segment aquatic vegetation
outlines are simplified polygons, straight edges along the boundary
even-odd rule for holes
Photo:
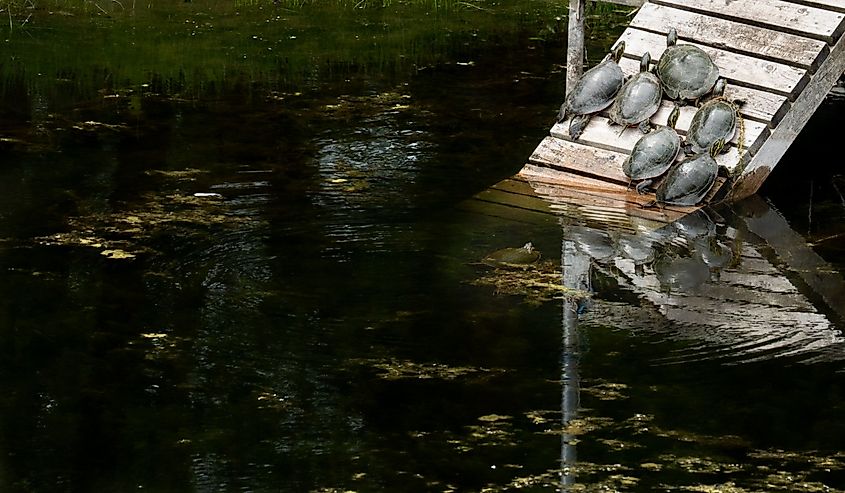
[[[554,300],[574,298],[579,299],[588,298],[591,294],[563,286],[561,275],[558,264],[549,260],[541,261],[534,264],[515,265],[493,268],[469,283],[473,285],[493,287],[497,295],[505,295],[522,296],[526,303],[533,304],[540,304]]]
[[[505,371],[501,369],[464,366],[452,366],[440,363],[422,363],[405,360],[391,359],[354,359],[347,362],[350,364],[370,367],[380,370],[379,378],[387,380],[414,379],[435,379],[452,380],[465,377],[472,377],[476,378],[494,375]]]
[[[228,213],[215,207],[216,200],[188,195],[171,194],[159,195],[150,193],[146,195],[147,201],[144,208],[120,212],[94,214],[68,219],[70,231],[37,238],[38,242],[45,245],[57,245],[86,247],[98,250],[101,255],[111,259],[131,259],[142,253],[149,253],[153,250],[144,243],[154,232],[162,228],[190,225],[203,226],[215,225],[224,226],[252,222],[253,218]]]

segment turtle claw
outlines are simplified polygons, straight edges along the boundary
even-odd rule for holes
[[[649,120],[644,120],[636,127],[644,134],[646,134],[650,132],[652,128],[650,123]]]
[[[641,195],[645,194],[647,189],[653,182],[653,180],[649,179],[648,180],[644,180],[638,183],[635,187],[636,192]]]
[[[573,117],[570,123],[569,130],[570,137],[574,140],[578,140],[581,135],[586,127],[589,121],[590,115],[578,115]]]

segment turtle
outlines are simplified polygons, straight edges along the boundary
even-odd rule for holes
[[[739,117],[737,110],[743,101],[729,101],[723,97],[726,85],[725,78],[720,78],[716,83],[713,90],[713,97],[706,102],[697,110],[692,119],[685,139],[684,152],[688,154],[694,154],[704,152],[718,139],[723,139],[727,142],[731,140],[736,132]]]
[[[482,261],[485,265],[496,267],[523,266],[533,264],[539,261],[541,254],[533,246],[532,242],[527,242],[523,247],[517,248],[504,248],[491,253],[485,257]]]
[[[718,166],[714,158],[721,152],[725,142],[720,138],[711,147],[708,153],[700,153],[690,157],[678,163],[669,170],[667,175],[656,190],[656,199],[658,204],[667,204],[685,206],[692,206],[700,203],[714,185],[718,172]]]
[[[650,126],[649,119],[659,110],[662,94],[660,79],[649,70],[651,59],[650,52],[645,52],[642,57],[640,64],[640,71],[625,82],[615,99],[609,110],[609,121],[623,126],[623,130],[630,126],[636,126],[644,133],[648,133]]]
[[[711,90],[719,77],[719,70],[707,53],[695,46],[687,44],[677,45],[677,31],[671,27],[667,35],[667,46],[657,64],[657,74],[662,84],[665,94],[671,99],[680,101],[689,100],[696,101]]]
[[[568,115],[573,115],[569,128],[570,137],[574,140],[578,139],[586,126],[592,114],[600,111],[611,105],[624,82],[624,75],[618,64],[624,51],[625,45],[623,40],[601,62],[584,73],[567,95],[557,116],[557,123],[563,122]]]
[[[636,186],[636,191],[641,194],[652,183],[653,179],[658,177],[665,173],[678,156],[681,147],[680,138],[674,128],[680,113],[679,107],[676,105],[671,112],[667,120],[667,125],[654,130],[643,136],[636,142],[630,155],[623,163],[622,170],[631,181],[641,180]]]

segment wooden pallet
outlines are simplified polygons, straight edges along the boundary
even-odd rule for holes
[[[627,75],[639,71],[639,59],[646,51],[657,61],[666,47],[666,35],[671,26],[677,30],[680,44],[695,44],[709,54],[728,83],[726,98],[744,100],[740,112],[744,126],[741,143],[739,131],[726,152],[716,160],[730,172],[730,178],[720,194],[711,194],[711,198],[738,200],[756,192],[845,69],[845,0],[734,0],[657,0],[643,4],[619,39],[626,43],[626,52],[619,64]],[[575,142],[568,135],[569,120],[552,126],[549,136],[540,143],[519,175],[531,182],[541,173],[545,183],[558,182],[560,186],[604,193],[615,193],[635,206],[653,200],[655,196],[636,197],[626,191],[628,182],[621,170],[621,164],[642,134],[636,127],[621,131],[619,126],[609,124],[605,113],[593,117],[579,140]],[[695,106],[684,106],[676,127],[684,136],[696,110]],[[673,104],[666,100],[651,121],[656,125],[664,125]]]

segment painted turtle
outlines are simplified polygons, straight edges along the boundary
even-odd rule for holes
[[[708,54],[696,46],[687,44],[677,45],[677,31],[672,27],[667,34],[667,47],[660,58],[657,65],[657,74],[663,86],[664,91],[668,97],[674,100],[696,100],[710,91],[719,77],[719,71]]]
[[[656,191],[656,199],[659,204],[667,204],[685,206],[692,206],[700,203],[714,185],[718,172],[718,166],[714,158],[721,152],[725,142],[719,139],[711,147],[709,153],[701,153],[687,158],[670,169],[666,177]]]
[[[694,154],[704,152],[718,139],[722,139],[726,142],[730,141],[736,132],[738,120],[738,103],[729,101],[723,97],[726,84],[725,79],[720,78],[714,87],[713,92],[714,97],[702,105],[693,116],[685,141],[684,150],[685,154]]]
[[[653,179],[660,176],[666,172],[677,157],[681,146],[679,137],[674,128],[680,113],[679,108],[675,106],[669,116],[666,125],[654,130],[640,138],[633,147],[631,154],[624,162],[622,166],[623,171],[632,181],[641,180],[636,186],[637,193],[642,193],[652,183]]]
[[[612,122],[626,127],[637,126],[643,133],[647,133],[650,129],[649,119],[656,113],[660,106],[662,95],[661,83],[658,77],[649,71],[649,67],[651,60],[651,55],[647,52],[641,57],[640,72],[631,77],[622,87],[609,110],[609,117]]]
[[[532,243],[528,242],[523,247],[517,248],[504,248],[491,253],[482,260],[482,263],[494,267],[520,266],[533,264],[540,260],[541,254],[534,248]]]
[[[574,140],[578,139],[586,126],[592,114],[600,111],[611,105],[624,82],[624,75],[618,64],[626,45],[622,41],[599,64],[586,71],[569,92],[560,108],[557,118],[558,123],[564,121],[568,115],[573,115],[569,128],[570,137]]]

